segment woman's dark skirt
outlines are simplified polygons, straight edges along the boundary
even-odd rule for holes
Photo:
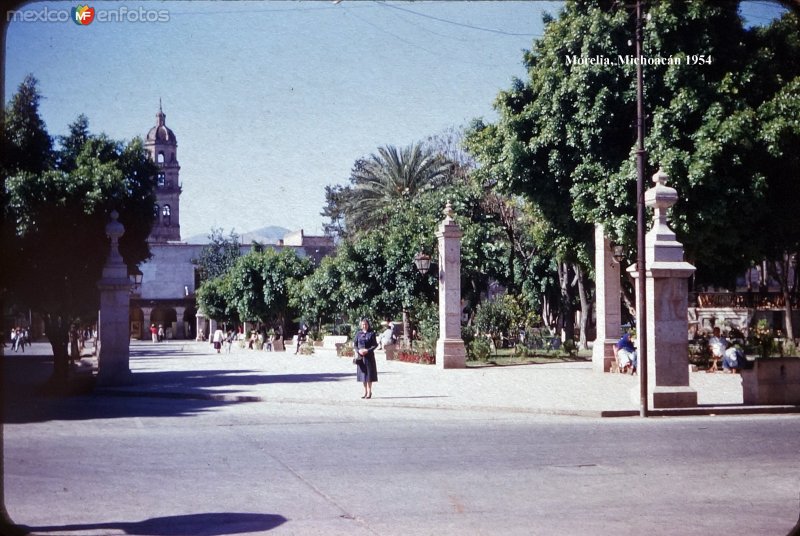
[[[369,354],[357,363],[357,381],[362,383],[365,382],[377,382],[378,380],[376,361],[374,354]]]

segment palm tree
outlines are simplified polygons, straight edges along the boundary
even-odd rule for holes
[[[447,180],[452,166],[450,161],[416,143],[399,151],[395,146],[380,147],[377,154],[373,154],[354,170],[352,178],[353,185],[347,205],[347,225],[350,230],[366,230],[378,227],[386,221],[387,210],[396,209],[399,201],[410,198],[424,189],[438,185]]]

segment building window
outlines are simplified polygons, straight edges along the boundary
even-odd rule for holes
[[[163,172],[159,172],[157,176],[157,185],[163,187],[165,184],[165,173]]]
[[[153,216],[157,223],[158,222],[160,215],[160,208],[158,204],[156,204],[154,205],[154,209]]]
[[[165,157],[163,151],[161,152],[159,152],[157,156],[157,163],[162,164],[165,162]]]
[[[171,210],[170,205],[164,205],[163,209],[162,210],[162,223],[168,227],[171,223]]]

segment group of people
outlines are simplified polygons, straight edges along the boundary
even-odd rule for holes
[[[262,325],[259,329],[251,331],[249,337],[247,337],[247,345],[248,349],[255,349],[259,347],[266,351],[273,351],[276,346],[280,349],[282,346],[276,345],[277,341],[282,341],[282,328],[272,329],[267,333],[266,327]],[[233,343],[237,340],[246,340],[241,327],[237,330],[231,329],[224,331],[220,325],[212,335],[210,341],[217,353],[221,353],[221,349],[225,346],[227,353],[230,353]]]
[[[10,335],[10,339],[13,351],[16,352],[21,349],[24,353],[24,350],[25,345],[30,345],[30,337],[29,328],[16,327],[11,329]]]
[[[708,343],[712,359],[712,364],[707,372],[713,372],[718,370],[718,362],[722,361],[723,372],[730,373],[737,373],[742,367],[745,356],[743,350],[736,346],[731,345],[725,336],[723,336],[719,327],[714,327],[712,331],[712,335],[709,339]]]
[[[710,351],[712,363],[707,372],[714,372],[718,370],[718,362],[722,363],[723,373],[736,373],[742,368],[745,358],[744,352],[740,347],[731,345],[727,338],[722,335],[719,327],[714,327],[711,336],[708,341],[708,347]],[[638,367],[638,355],[630,334],[626,332],[614,346],[617,362],[620,372],[634,374]]]
[[[151,324],[150,330],[152,342],[156,343],[164,341],[166,336],[165,330],[162,324],[157,327],[155,324]]]

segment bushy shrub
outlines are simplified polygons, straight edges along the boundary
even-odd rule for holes
[[[514,349],[514,355],[518,357],[529,357],[534,355],[534,351],[530,348],[524,344],[517,344]]]
[[[412,306],[413,315],[418,327],[419,341],[421,348],[429,350],[435,348],[436,341],[439,337],[439,323],[438,304],[421,299],[416,299]]]
[[[758,353],[761,358],[769,357],[775,350],[775,338],[773,332],[766,319],[760,319],[751,333],[749,343]]]
[[[467,347],[467,354],[471,360],[486,361],[491,354],[491,347],[489,341],[483,337],[476,337]]]
[[[350,341],[345,343],[337,346],[337,356],[342,357],[354,357],[355,351]]]
[[[428,364],[435,364],[435,354],[428,351],[405,349],[397,351],[395,360],[409,363]]]
[[[309,339],[300,345],[299,354],[304,355],[313,355],[315,350],[314,349],[313,341]]]

